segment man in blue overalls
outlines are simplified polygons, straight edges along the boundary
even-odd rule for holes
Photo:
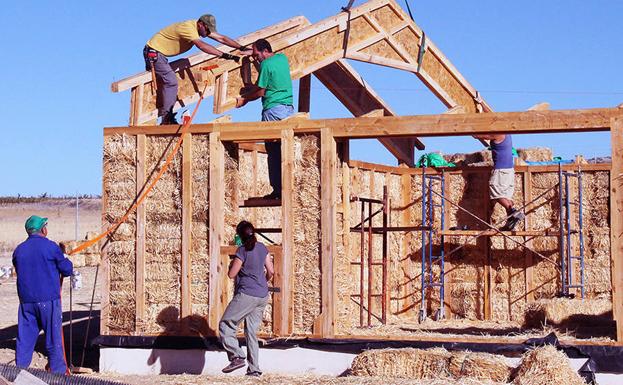
[[[18,313],[18,333],[16,347],[16,363],[18,367],[26,368],[30,365],[35,345],[40,331],[44,331],[49,368],[52,373],[66,374],[67,370],[63,344],[62,323],[62,309],[60,295],[60,284],[61,276],[71,276],[73,269],[72,262],[64,256],[59,246],[54,242],[46,238],[47,234],[47,219],[34,215],[26,220],[25,227],[29,237],[15,249],[12,260],[17,276],[17,288],[20,301]]]

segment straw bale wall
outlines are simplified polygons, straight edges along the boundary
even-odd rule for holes
[[[135,316],[136,312],[135,291],[135,217],[133,213],[124,227],[111,235],[105,244],[104,249],[109,265],[108,291],[109,295],[109,318],[102,321],[111,334],[126,334],[135,329]],[[124,135],[116,135],[105,138],[103,154],[103,173],[104,183],[103,192],[104,198],[102,222],[104,227],[108,227],[125,214],[127,208],[131,206],[136,192],[136,137]]]
[[[109,239],[104,250],[108,264],[109,311],[103,325],[109,334],[177,335],[183,333],[180,322],[181,297],[182,183],[182,156],[180,152],[146,200],[145,313],[142,319],[136,315],[136,214],[132,215]],[[527,254],[516,242],[523,242],[523,237],[468,238],[445,236],[446,280],[445,301],[446,317],[482,321],[485,317],[486,260],[489,252],[491,263],[491,320],[523,322],[527,303],[526,267],[531,267],[533,272],[532,288],[535,301],[551,300],[560,290],[559,272],[552,262],[560,260],[557,237],[536,237],[531,245],[541,256],[533,253],[531,266]],[[381,199],[386,185],[390,201],[389,226],[416,226],[422,223],[422,176],[369,169],[374,167],[353,167],[340,163],[337,169],[337,236],[335,268],[336,298],[336,329],[338,334],[359,334],[360,282],[363,277],[365,308],[372,307],[372,325],[378,325],[381,314],[382,266],[372,266],[372,285],[368,288],[367,233],[363,239],[364,269],[362,278],[359,263],[362,249],[360,234],[349,230],[361,222],[361,202],[349,202],[352,197]],[[310,334],[321,310],[320,221],[320,156],[318,135],[295,136],[294,177],[294,253],[291,257],[293,270],[293,334]],[[235,225],[242,219],[250,220],[258,227],[280,227],[281,208],[238,208],[239,200],[270,193],[265,153],[244,151],[228,147],[225,156],[224,185],[225,191],[223,244],[233,244]],[[583,219],[585,231],[586,299],[610,302],[609,172],[584,170],[583,175]],[[209,136],[198,134],[192,136],[192,196],[190,301],[192,315],[202,318],[209,313]],[[388,323],[393,324],[416,320],[421,304],[421,262],[422,240],[420,231],[390,232],[388,239]],[[505,214],[499,204],[489,213],[488,185],[489,169],[480,166],[446,171],[446,228],[467,226],[469,230],[483,230],[490,214],[492,224],[502,222]],[[135,136],[115,135],[104,138],[104,225],[108,226],[123,215],[136,196],[137,141]],[[523,185],[530,182],[532,198],[545,193],[528,208],[529,230],[559,229],[557,172],[534,171],[530,174],[517,172],[514,201],[517,207],[525,205]],[[158,169],[162,155],[175,137],[148,135],[146,139],[146,176]],[[429,315],[439,308],[439,289],[428,289],[425,304]],[[372,236],[373,262],[380,262],[382,255],[382,235]],[[272,306],[271,302],[265,313],[261,332],[272,333]],[[476,163],[489,163],[488,157],[472,154],[454,159],[469,165],[468,157]],[[435,234],[433,251],[438,254],[441,237]],[[577,181],[571,181],[571,198],[577,197]],[[382,226],[381,214],[374,216],[373,227]],[[440,211],[438,207],[434,213],[438,227]],[[281,236],[268,234],[277,244]],[[436,279],[441,272],[435,267],[432,273]],[[230,281],[227,291],[231,298],[233,288]],[[575,206],[573,222],[577,226],[577,210]],[[346,202],[344,195],[344,182],[348,184]],[[370,305],[366,299],[369,293],[374,295]],[[441,192],[441,186],[436,183],[434,191]],[[433,196],[435,203],[441,203],[441,198]],[[373,203],[372,212],[381,206]]]

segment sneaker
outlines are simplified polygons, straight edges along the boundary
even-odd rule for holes
[[[250,371],[246,373],[246,376],[255,377],[260,377],[262,374],[262,372],[258,371]]]
[[[512,231],[518,223],[524,219],[525,215],[521,211],[514,209],[513,209],[507,220],[505,224],[501,229],[503,231]]]
[[[229,373],[246,366],[246,362],[245,359],[241,358],[235,358],[231,360],[229,365],[222,369],[223,374],[224,373]]]

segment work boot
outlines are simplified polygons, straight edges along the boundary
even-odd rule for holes
[[[246,366],[246,360],[242,358],[233,358],[230,362],[230,364],[224,368],[222,370],[223,373],[229,373]]]
[[[179,123],[176,119],[176,113],[172,112],[167,112],[162,118],[161,125],[179,125]]]

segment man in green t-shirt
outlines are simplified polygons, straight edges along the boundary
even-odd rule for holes
[[[260,63],[260,71],[256,85],[252,86],[250,91],[237,99],[236,107],[240,108],[250,101],[262,98],[262,121],[278,121],[286,118],[294,113],[293,104],[292,83],[289,65],[287,57],[281,53],[273,53],[270,43],[264,39],[258,39],[252,46],[252,57]],[[279,141],[265,142],[268,157],[269,179],[273,192],[263,198],[270,199],[281,199],[281,145]]]
[[[206,53],[225,59],[239,61],[239,56],[224,53],[200,39],[204,37],[209,37],[223,44],[240,50],[242,54],[249,55],[250,51],[229,37],[217,33],[215,16],[206,13],[197,20],[189,20],[170,25],[161,30],[152,37],[144,47],[143,54],[147,71],[151,71],[153,65],[158,86],[157,102],[158,116],[162,118],[161,124],[178,124],[174,116],[173,109],[177,97],[178,85],[177,76],[168,62],[167,57],[176,56],[188,51],[194,46]]]

